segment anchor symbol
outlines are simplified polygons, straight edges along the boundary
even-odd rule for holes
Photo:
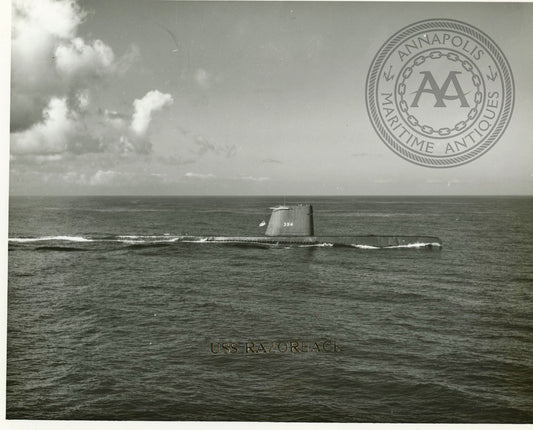
[[[391,75],[392,65],[390,65],[388,72],[384,72],[383,75],[387,82],[393,79],[394,77],[394,75]]]
[[[494,82],[497,76],[498,76],[498,72],[493,72],[491,67],[489,64],[489,67],[490,75],[487,75],[487,78],[492,81]]]

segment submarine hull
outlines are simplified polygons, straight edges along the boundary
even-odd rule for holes
[[[203,239],[209,242],[232,243],[250,243],[280,245],[286,244],[291,245],[318,245],[323,244],[335,246],[348,246],[358,248],[373,248],[377,249],[396,248],[433,248],[440,249],[442,246],[442,242],[438,237],[428,236],[382,236],[378,235],[354,236],[306,236],[302,237],[288,236],[279,236],[271,237],[259,236],[255,237],[251,236],[210,236]]]
[[[215,236],[191,237],[183,238],[184,241],[244,244],[266,246],[272,245],[277,246],[281,245],[312,246],[341,246],[370,249],[412,248],[441,249],[442,241],[436,236],[406,235],[316,235],[314,230],[313,215],[313,207],[309,204],[288,205],[272,207],[272,214],[264,236]]]

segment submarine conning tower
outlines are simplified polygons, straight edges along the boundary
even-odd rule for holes
[[[314,236],[313,209],[311,205],[307,204],[300,204],[298,205],[272,207],[272,213],[265,234],[267,236]]]

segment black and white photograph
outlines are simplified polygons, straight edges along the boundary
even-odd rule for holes
[[[4,84],[5,234],[4,296],[5,422],[162,422],[516,424],[533,424],[533,49],[533,4],[528,2],[409,2],[81,0],[13,0],[6,5],[7,79]]]

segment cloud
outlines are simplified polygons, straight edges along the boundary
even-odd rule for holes
[[[189,164],[193,164],[197,161],[196,160],[189,158],[185,158],[178,155],[167,155],[163,156],[161,155],[157,155],[159,156],[155,156],[155,159],[158,163],[169,166],[177,166]]]
[[[112,110],[104,109],[103,112],[98,112],[98,114],[102,115],[105,122],[117,129],[121,129],[127,127],[129,122],[130,118],[127,114]]]
[[[67,1],[58,1],[44,0],[40,1],[22,0],[13,0],[12,5],[12,75],[11,126],[14,131],[26,129],[42,119],[41,114],[53,95],[60,96],[64,93],[64,84],[59,77],[55,68],[54,50],[62,40],[68,40],[74,36],[78,26],[83,20],[85,15],[75,2]]]
[[[203,155],[208,152],[216,152],[217,150],[216,146],[209,141],[206,137],[199,135],[195,135],[193,140],[195,144],[198,147],[197,152],[199,156]]]
[[[195,71],[194,78],[199,87],[205,90],[209,88],[210,87],[212,83],[212,79],[211,74],[204,69],[200,68]]]
[[[40,188],[44,182],[47,188],[56,191],[66,192],[70,193],[74,190],[80,191],[83,190],[91,192],[96,189],[101,190],[120,189],[128,186],[132,191],[141,186],[152,186],[156,188],[168,182],[165,174],[161,173],[154,173],[138,167],[138,165],[136,170],[130,170],[136,167],[135,164],[131,164],[125,163],[115,169],[104,168],[95,170],[93,166],[86,166],[81,169],[70,166],[66,169],[61,171],[38,171],[25,169],[25,171],[15,172],[11,172],[14,185],[21,184],[21,179],[23,179],[26,189],[29,181],[30,187],[38,183]]]
[[[132,152],[140,154],[146,154],[150,153],[152,149],[152,145],[148,137],[148,131],[152,119],[153,113],[161,110],[173,104],[173,98],[170,94],[162,93],[156,89],[148,92],[140,99],[134,100],[133,105],[134,111],[129,122],[126,115],[113,111],[104,111],[107,121],[111,126],[106,135],[100,138],[103,144],[102,147],[104,151],[108,150],[111,152]]]
[[[88,107],[90,103],[90,94],[88,89],[83,89],[85,90],[80,90],[76,95],[77,102],[77,106],[81,111],[85,111]]]
[[[12,50],[13,59],[17,64],[21,62],[29,66],[34,66],[50,58],[56,44],[62,40],[67,40],[74,37],[77,28],[85,18],[85,14],[74,1],[67,1],[41,0],[37,2],[33,0],[14,0],[12,4],[13,11],[12,29],[13,33]]]
[[[261,182],[267,181],[271,179],[268,177],[262,177],[246,176],[242,176],[238,178],[238,179],[246,181]]]
[[[69,112],[65,98],[52,98],[43,113],[44,119],[42,122],[35,124],[29,129],[23,132],[15,133],[12,138],[11,153],[20,154],[58,154],[67,151],[69,138],[74,134],[75,124],[73,119],[69,117]]]
[[[280,161],[275,159],[267,158],[269,159],[263,159],[262,161],[263,163],[278,164],[282,164],[284,163]]]
[[[149,91],[142,99],[136,99],[133,104],[135,111],[132,117],[131,128],[138,136],[144,136],[146,133],[152,118],[152,112],[163,109],[164,107],[172,105],[173,99],[170,94],[164,94],[156,90],[153,91]]]
[[[112,49],[100,40],[93,41],[92,44],[87,44],[81,37],[76,37],[64,44],[60,44],[55,51],[56,68],[62,78],[87,78],[104,76],[108,73],[112,73],[116,67],[114,63],[115,57]]]
[[[109,110],[89,111],[90,95],[87,89],[77,93],[76,100],[73,107],[69,107],[68,98],[52,98],[42,114],[43,120],[32,125],[29,129],[11,134],[11,153],[15,155],[32,156],[51,154],[79,154],[99,152],[121,154],[128,153],[147,154],[151,152],[152,145],[148,137],[148,132],[153,112],[172,104],[173,100],[171,95],[153,91],[148,92],[143,98],[134,101],[133,105],[134,109],[131,119],[125,114]]]
[[[138,48],[132,45],[124,55],[117,59],[112,48],[99,39],[85,40],[77,34],[79,25],[85,20],[86,14],[74,0],[14,0],[12,4],[12,65],[11,132],[18,132],[27,130],[44,119],[43,114],[53,98],[61,99],[66,98],[71,108],[77,104],[79,109],[88,109],[89,99],[84,106],[77,94],[102,87],[105,81],[126,71],[139,55]]]
[[[99,169],[95,174],[90,177],[88,181],[89,185],[94,186],[112,184],[110,183],[116,182],[117,179],[121,179],[128,175],[123,173],[110,170],[104,171]]]
[[[213,143],[204,136],[200,135],[194,135],[193,142],[197,148],[196,154],[200,157],[208,153],[213,153],[217,155],[223,155],[230,158],[236,155],[237,151],[237,147],[233,144],[222,145],[218,145]]]
[[[189,178],[200,179],[211,179],[216,177],[214,174],[210,173],[206,174],[190,172],[185,173],[185,177]]]

